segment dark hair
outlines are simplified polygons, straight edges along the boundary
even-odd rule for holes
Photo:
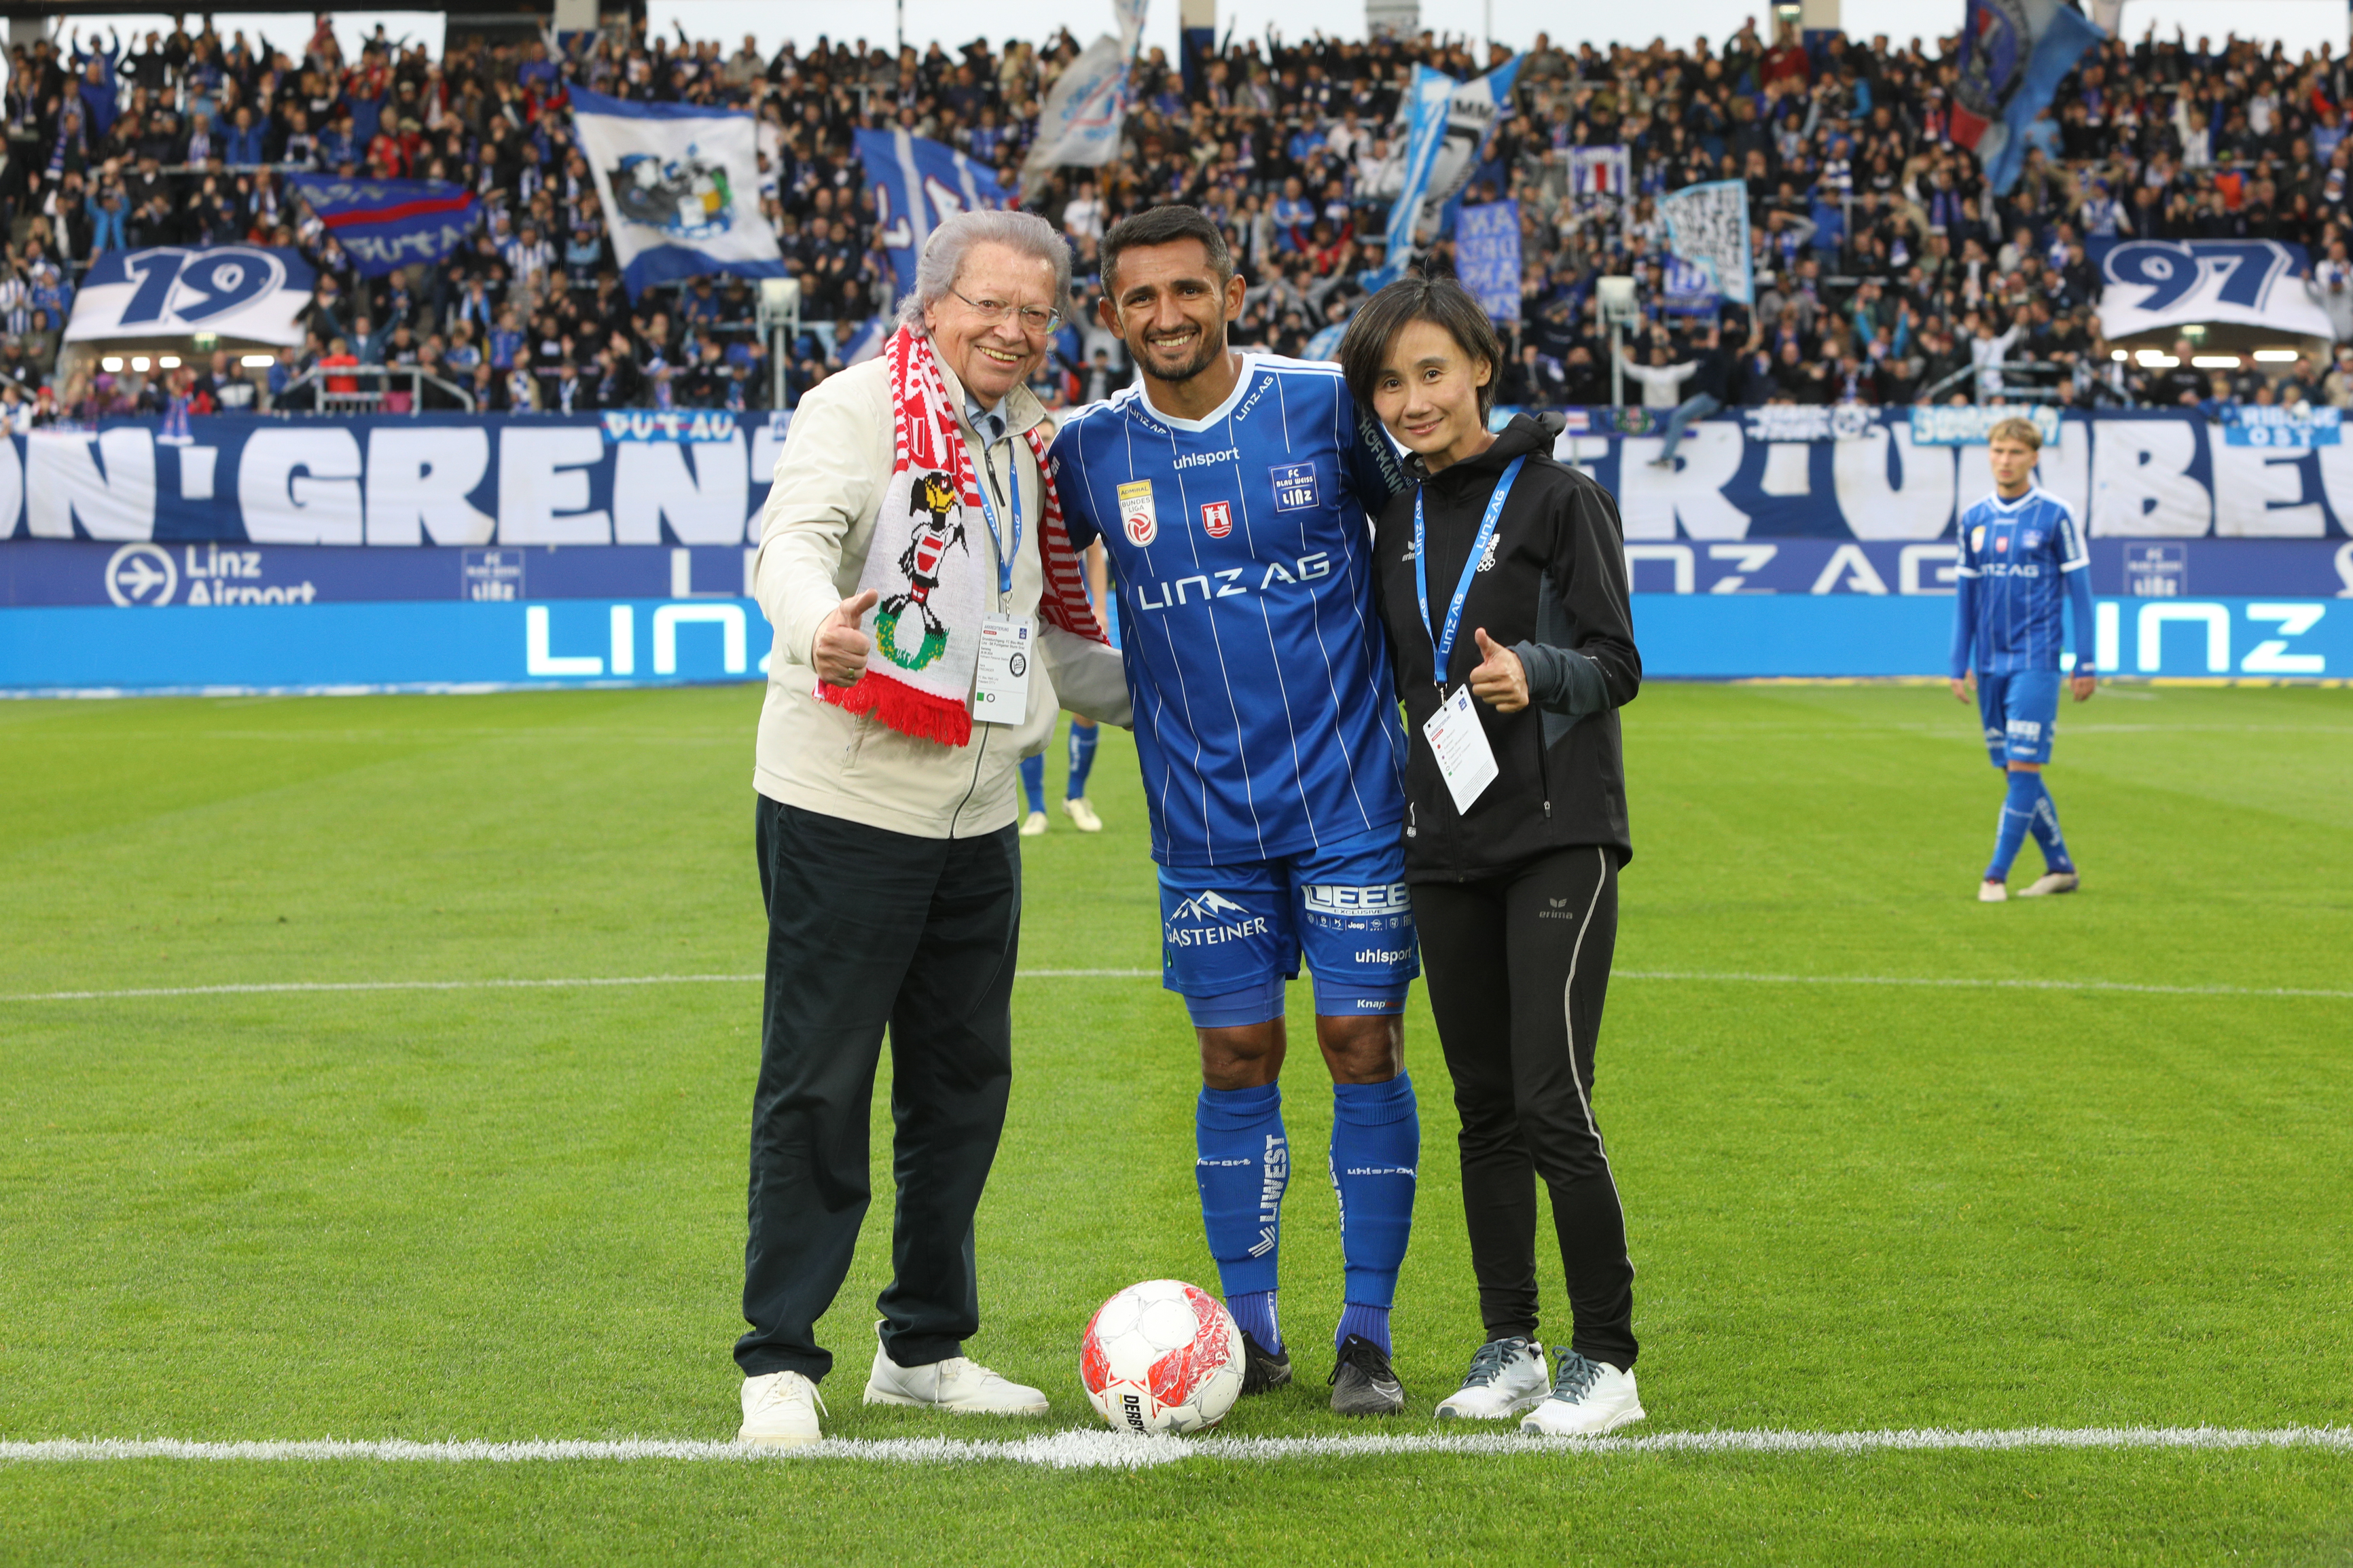
[[[1336,353],[1345,381],[1360,409],[1371,410],[1373,390],[1396,338],[1410,322],[1429,321],[1445,330],[1472,362],[1485,360],[1490,371],[1487,382],[1476,390],[1482,421],[1491,416],[1504,358],[1503,345],[1485,310],[1455,279],[1409,274],[1379,290],[1350,320]]]
[[[1098,242],[1098,256],[1105,295],[1116,300],[1114,276],[1118,256],[1126,248],[1157,247],[1192,238],[1201,244],[1221,288],[1237,274],[1233,258],[1220,227],[1197,208],[1179,205],[1168,205],[1147,209],[1117,222]]]

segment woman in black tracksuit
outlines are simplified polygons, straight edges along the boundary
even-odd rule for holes
[[[1525,1431],[1593,1436],[1642,1417],[1632,1378],[1631,1279],[1621,1207],[1592,1104],[1596,1050],[1616,931],[1618,874],[1630,854],[1617,709],[1637,695],[1641,668],[1632,635],[1620,522],[1609,494],[1551,457],[1553,430],[1523,415],[1492,436],[1486,423],[1502,351],[1483,310],[1453,280],[1410,277],[1379,292],[1352,321],[1339,354],[1353,392],[1409,452],[1419,485],[1392,500],[1376,531],[1376,576],[1409,733],[1406,865],[1431,1004],[1456,1093],[1464,1202],[1487,1341],[1440,1416],[1504,1419],[1527,1410]],[[1549,1187],[1575,1326],[1548,1381],[1537,1330],[1535,1176]],[[1466,689],[1472,700],[1454,721],[1482,736],[1495,773],[1461,810],[1427,728],[1445,700]]]

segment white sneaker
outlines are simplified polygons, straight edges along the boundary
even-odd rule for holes
[[[1049,820],[1044,811],[1033,811],[1027,814],[1018,829],[1019,837],[1026,837],[1043,836],[1049,829]]]
[[[1978,900],[1982,903],[1994,903],[2007,901],[2009,895],[2005,883],[1989,879],[1980,883],[1978,892]]]
[[[2068,893],[2077,890],[2080,885],[2080,878],[2077,872],[2047,872],[2016,896],[2026,898]]]
[[[1102,830],[1103,823],[1086,797],[1066,798],[1062,808],[1081,832],[1096,833]]]
[[[932,1407],[953,1412],[999,1415],[1046,1415],[1050,1409],[1047,1398],[1039,1389],[1014,1384],[968,1358],[957,1356],[923,1366],[903,1367],[891,1360],[886,1351],[878,1343],[871,1375],[864,1391],[864,1404]]]
[[[821,1440],[818,1415],[825,1407],[815,1384],[803,1374],[788,1371],[745,1378],[742,1389],[743,1423],[736,1440],[745,1444],[783,1447],[808,1445]]]
[[[1546,1399],[1550,1387],[1542,1344],[1529,1338],[1517,1337],[1488,1342],[1476,1352],[1461,1388],[1436,1406],[1437,1419],[1506,1419]]]
[[[1556,1347],[1558,1369],[1550,1395],[1522,1419],[1521,1432],[1539,1436],[1598,1436],[1645,1417],[1632,1373],[1607,1363],[1592,1362],[1570,1350]]]

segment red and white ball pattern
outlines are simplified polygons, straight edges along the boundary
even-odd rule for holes
[[[1082,1338],[1081,1378],[1092,1405],[1112,1428],[1142,1434],[1194,1432],[1215,1426],[1229,1410],[1240,1393],[1244,1353],[1241,1332],[1219,1300],[1199,1289],[1177,1280],[1152,1280],[1134,1285],[1115,1294],[1097,1311]]]

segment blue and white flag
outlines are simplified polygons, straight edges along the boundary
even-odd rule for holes
[[[847,340],[839,344],[837,351],[843,367],[858,364],[880,355],[895,324],[894,319],[887,316],[878,316],[870,320]]]
[[[2027,128],[2051,102],[2059,85],[2084,52],[2107,37],[2100,27],[2062,0],[1968,0],[1954,103],[1953,139],[1974,151],[1995,194],[2007,194],[2024,168]]]
[[[1672,315],[1714,315],[1721,310],[1722,297],[1707,267],[1670,255],[1663,266],[1662,311]]]
[[[570,93],[576,135],[593,174],[626,284],[633,298],[649,286],[717,272],[759,278],[786,275],[776,235],[758,205],[759,175],[754,120],[748,113],[678,103],[626,101],[575,87]]]
[[[2272,240],[2094,239],[2085,243],[2090,258],[2099,269],[2103,285],[2096,307],[2104,335],[2115,340],[2188,326],[2220,323],[2253,327],[2284,335],[2333,339],[2335,327],[2313,284],[2306,279],[2311,258],[2306,247]]]
[[[1107,34],[1100,37],[1065,68],[1056,79],[1039,115],[1036,136],[1022,167],[1024,187],[1033,186],[1050,178],[1054,169],[1065,165],[1101,166],[1116,161],[1122,145],[1121,133],[1131,96],[1129,47]]]
[[[1011,206],[1013,201],[988,169],[936,141],[914,136],[902,129],[889,132],[856,131],[854,143],[877,206],[876,238],[892,262],[899,294],[913,292],[917,262],[932,230],[943,220],[963,211]]]
[[[1455,228],[1457,278],[1495,321],[1518,323],[1522,313],[1522,259],[1519,203],[1507,200],[1490,204],[1463,205],[1460,210]]]
[[[1507,112],[1520,59],[1516,57],[1486,75],[1464,84],[1428,67],[1418,66],[1405,110],[1407,135],[1400,178],[1389,217],[1385,263],[1367,281],[1375,289],[1400,277],[1422,247],[1419,234],[1423,227],[1440,228],[1476,168],[1493,124]]]
[[[1579,206],[1602,198],[1623,199],[1630,190],[1629,149],[1623,143],[1588,146],[1573,146],[1567,150],[1568,170],[1568,195]]]
[[[1743,305],[1754,303],[1752,240],[1746,184],[1737,180],[1712,182],[1683,187],[1661,198],[1658,208],[1667,226],[1672,256],[1704,271],[1712,291]],[[1669,267],[1671,298],[1675,268]]]
[[[1337,363],[1337,349],[1345,331],[1345,322],[1324,326],[1310,338],[1300,353],[1299,358],[1311,362]]]
[[[287,179],[364,276],[382,276],[414,263],[438,264],[466,242],[480,217],[475,195],[465,187],[450,182],[339,178],[332,175],[297,173]]]
[[[247,246],[203,247],[157,247],[137,250],[106,249],[93,257],[75,299],[63,339],[69,342],[211,334],[227,341],[299,347],[306,336],[298,318],[310,303],[317,275],[296,249]]]

